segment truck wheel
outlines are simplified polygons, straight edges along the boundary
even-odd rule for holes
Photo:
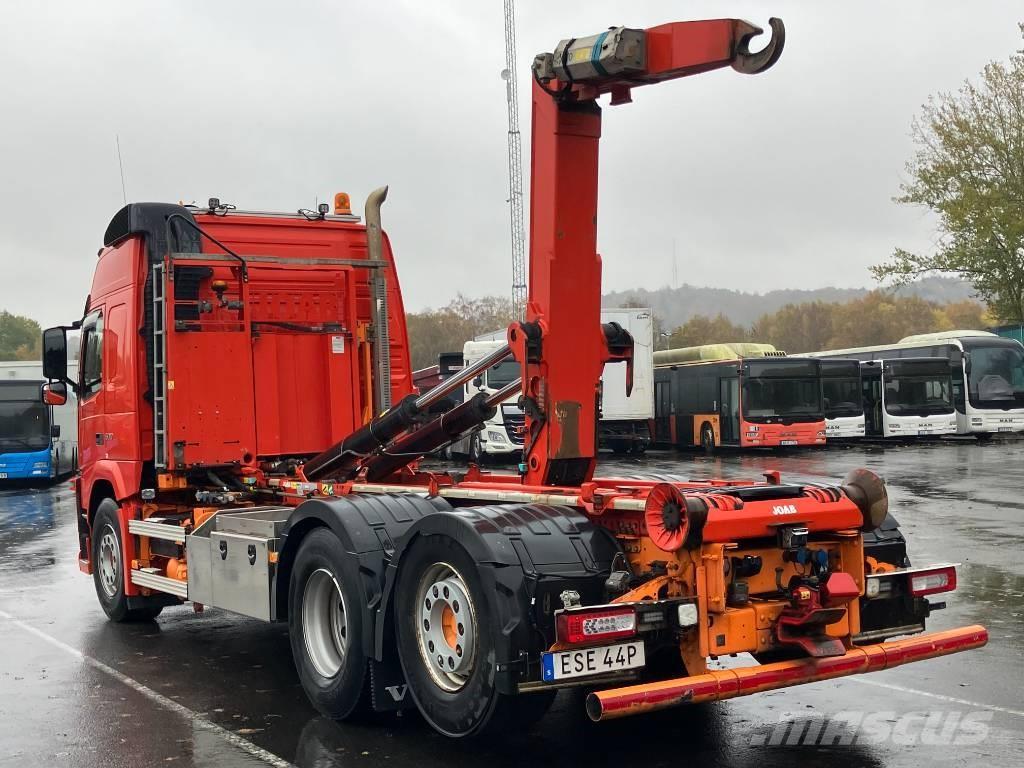
[[[496,662],[492,633],[498,620],[486,593],[476,565],[465,549],[447,536],[431,535],[419,540],[404,557],[396,586],[395,624],[399,654],[409,689],[421,713],[431,726],[449,737],[465,737],[482,734],[491,722],[497,727],[515,726],[522,728],[541,717],[554,699],[554,692],[509,696],[498,692],[494,685]]]
[[[710,425],[705,423],[702,427],[701,434],[701,444],[705,453],[708,455],[712,455],[715,451],[715,441],[713,429]]]
[[[100,502],[92,523],[92,552],[94,584],[99,601],[105,613],[112,621],[122,623],[154,620],[162,610],[162,606],[156,605],[130,609],[124,591],[124,555],[119,518],[119,506],[115,500],[107,498]]]
[[[327,529],[319,528],[309,533],[302,541],[295,559],[289,584],[289,636],[295,665],[303,688],[314,707],[327,717],[341,720],[368,709],[369,701],[367,679],[368,660],[363,647],[363,612],[365,601],[356,588],[358,574],[337,537]]]
[[[468,462],[479,465],[483,463],[483,453],[480,442],[479,434],[475,433],[470,438],[470,445],[468,455]]]

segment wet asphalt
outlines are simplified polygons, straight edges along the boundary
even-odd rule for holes
[[[165,610],[156,622],[140,625],[108,624],[95,599],[92,581],[77,570],[73,502],[67,483],[49,489],[0,489],[0,766],[301,766],[532,766],[563,765],[828,766],[1024,765],[1024,441],[977,444],[967,441],[896,447],[866,446],[777,454],[736,454],[708,457],[682,453],[652,453],[642,459],[603,460],[602,475],[668,474],[688,478],[756,476],[776,468],[789,480],[836,481],[854,466],[866,466],[887,478],[894,511],[908,539],[913,563],[961,561],[959,589],[929,621],[932,631],[976,622],[987,626],[992,638],[985,649],[877,673],[595,725],[586,720],[580,696],[564,691],[543,721],[527,734],[512,733],[483,741],[451,742],[434,734],[414,713],[342,725],[319,717],[306,701],[295,676],[285,629],[212,609],[196,615],[189,605]]]

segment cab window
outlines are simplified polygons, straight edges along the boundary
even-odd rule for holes
[[[82,329],[81,366],[81,388],[83,397],[89,397],[100,389],[102,381],[103,316],[101,312],[97,312],[88,316],[83,323]]]

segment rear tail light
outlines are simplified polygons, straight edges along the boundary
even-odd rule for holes
[[[623,607],[565,611],[556,615],[556,635],[558,642],[568,644],[581,644],[632,636],[636,634],[636,613],[632,606]]]
[[[930,594],[954,591],[957,586],[956,566],[947,566],[939,568],[919,571],[910,575],[909,589],[912,595],[918,597]]]

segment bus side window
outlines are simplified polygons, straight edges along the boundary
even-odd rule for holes
[[[87,317],[83,325],[81,375],[82,397],[88,397],[100,390],[102,379],[103,322],[102,313],[98,312]]]

